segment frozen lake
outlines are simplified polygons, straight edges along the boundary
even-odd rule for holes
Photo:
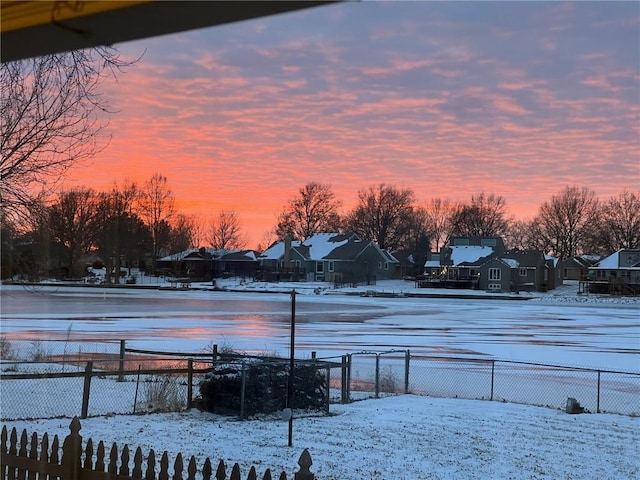
[[[640,310],[638,304],[619,304],[560,302],[537,299],[522,301],[477,299],[411,298],[378,298],[337,295],[296,295],[296,351],[299,358],[309,357],[311,350],[324,357],[365,350],[411,349],[412,355],[428,354],[481,357],[559,364],[605,369],[640,371]],[[290,295],[239,293],[204,291],[180,291],[55,287],[28,289],[18,286],[3,286],[1,290],[1,325],[3,337],[10,340],[50,340],[64,342],[116,342],[125,338],[128,347],[178,351],[200,351],[212,344],[256,352],[274,352],[286,356],[289,351],[291,312]]]

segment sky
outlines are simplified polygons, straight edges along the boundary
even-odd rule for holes
[[[305,184],[314,181],[330,184],[345,213],[356,205],[358,190],[382,183],[414,190],[418,204],[439,197],[463,202],[482,192],[504,196],[510,214],[522,219],[535,217],[540,205],[569,186],[589,187],[603,200],[640,186],[640,4],[636,2],[362,2],[330,5],[281,15],[117,45],[125,58],[143,57],[134,67],[102,86],[114,113],[109,116],[110,143],[91,163],[72,168],[64,186],[84,185],[103,190],[128,178],[143,182],[157,172],[166,176],[183,213],[211,219],[222,210],[236,211],[250,249],[265,241],[285,203]]]

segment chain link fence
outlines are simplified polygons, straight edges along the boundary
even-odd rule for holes
[[[433,396],[493,400],[563,409],[568,398],[575,398],[587,410],[594,413],[616,413],[628,415],[640,415],[640,373],[583,368],[578,366],[566,366],[504,360],[417,356],[411,356],[411,392]]]
[[[223,364],[249,375],[251,370],[243,367],[258,363],[280,365],[280,369],[287,369],[288,361],[284,359],[253,356],[229,352],[218,352],[216,347],[202,352],[179,353],[175,352],[159,352],[126,348],[125,343],[84,345],[80,353],[74,348],[65,352],[57,342],[36,342],[37,357],[33,353],[33,342],[12,342],[9,347],[5,342],[5,353],[9,352],[11,359],[3,358],[1,363],[0,400],[0,421],[30,418],[70,417],[77,415],[83,417],[116,414],[130,414],[163,411],[178,411],[193,407],[199,396],[201,383],[213,366]],[[332,368],[340,368],[329,361],[311,360],[296,360],[296,367],[312,367],[328,386]],[[252,388],[248,378],[242,378],[242,392],[238,392],[239,414],[244,418],[245,394],[248,399],[251,394],[244,387]],[[330,401],[328,388],[321,393],[326,400],[322,407],[327,409]],[[270,391],[271,385],[262,385],[264,391]]]
[[[199,392],[200,382],[215,363],[224,357],[226,362],[242,363],[256,357],[227,352],[219,353],[214,345],[202,352],[180,353],[167,353],[128,349],[124,342],[104,343],[17,341],[1,343],[0,420],[136,413],[154,411],[176,411],[191,407]],[[379,352],[356,352],[338,357],[316,358],[300,362],[313,362],[326,376],[328,402],[335,403],[406,393],[443,397],[501,401],[563,409],[568,398],[575,398],[587,410],[594,413],[604,412],[638,416],[640,412],[640,372],[599,370],[576,367],[480,358],[413,355],[407,350]]]

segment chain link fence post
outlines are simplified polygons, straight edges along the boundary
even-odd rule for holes
[[[600,414],[600,397],[601,377],[601,372],[599,369],[597,372],[597,391],[596,412]]]
[[[91,382],[93,366],[93,362],[89,361],[85,369],[84,385],[83,390],[82,406],[81,417],[83,419],[87,418],[88,414],[88,409],[90,392]]]
[[[375,357],[375,399],[379,398],[380,384],[380,354],[376,354]]]
[[[187,397],[186,408],[191,410],[193,401],[193,359],[189,357],[187,364],[188,371],[187,376]]]
[[[120,340],[119,364],[119,371],[118,382],[122,382],[124,381],[125,359],[125,340]]]
[[[348,354],[347,357],[347,403],[350,403],[351,399],[351,387],[352,365],[352,354]]]
[[[405,353],[405,368],[404,389],[404,393],[407,394],[409,393],[409,382],[410,360],[410,351],[408,348]]]
[[[494,389],[495,369],[495,360],[491,359],[491,383],[490,400],[493,401],[494,393]]]

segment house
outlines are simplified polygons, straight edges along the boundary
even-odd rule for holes
[[[415,278],[417,274],[421,273],[418,269],[415,252],[407,250],[396,250],[391,253],[398,262],[395,266],[396,270],[395,275],[396,278],[411,279]]]
[[[555,268],[555,259],[546,257],[542,251],[522,250],[507,250],[502,239],[498,237],[453,237],[448,247],[444,248],[437,254],[430,254],[424,266],[424,277],[417,281],[419,287],[429,287],[475,289],[500,292],[543,291],[554,288],[561,283]]]
[[[611,255],[601,260],[592,266],[588,268],[588,290],[592,293],[605,293],[619,295],[640,295],[640,249],[621,249]]]
[[[388,252],[379,248],[375,242],[362,240],[354,233],[317,233],[302,241],[293,241],[289,239],[275,243],[259,256],[261,276],[263,280],[319,281],[332,282],[338,284],[373,283],[377,280],[396,278],[398,260]]]
[[[207,248],[194,248],[157,259],[156,268],[158,272],[189,278],[195,280],[208,281],[215,277],[228,276],[243,276],[252,277],[256,274],[259,264],[257,259],[258,253],[252,250],[242,250],[236,249],[230,250]]]
[[[504,250],[504,245],[502,239],[497,237],[488,238],[472,237],[452,237],[448,247],[443,248],[438,254],[430,254],[425,264],[424,278],[418,281],[418,287],[460,288],[467,289],[479,289],[480,265],[484,265],[496,251]]]
[[[576,280],[583,281],[587,279],[589,267],[590,267],[597,263],[601,258],[600,256],[592,255],[579,255],[562,260],[560,268],[562,269],[564,279],[571,280]]]
[[[258,261],[259,252],[252,250],[226,250],[218,256],[214,256],[213,263],[213,267],[214,277],[246,277],[255,278],[260,265]]]

